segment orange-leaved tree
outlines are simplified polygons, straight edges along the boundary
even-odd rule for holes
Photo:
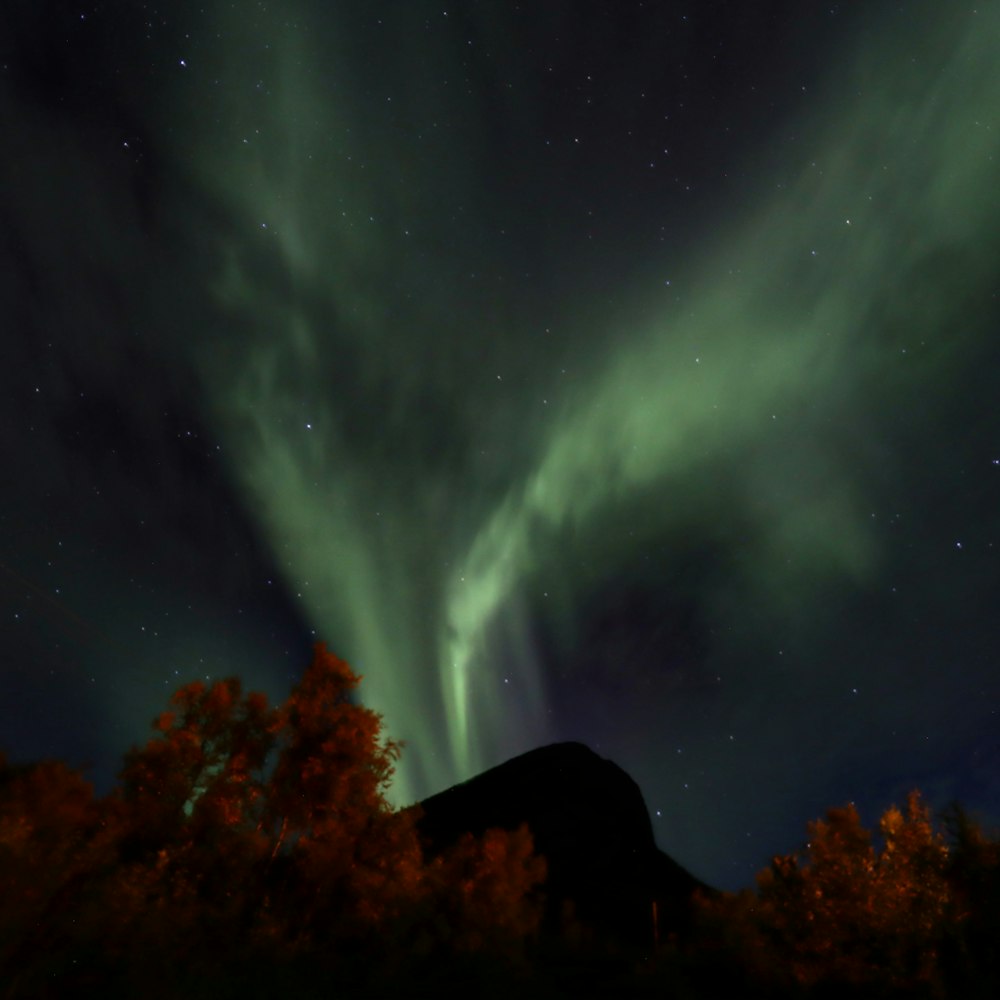
[[[361,678],[343,661],[318,642],[310,665],[283,705],[270,709],[263,694],[244,695],[237,679],[184,686],[173,697],[171,710],[156,719],[157,736],[128,756],[120,796],[133,857],[147,861],[142,876],[150,882],[150,866],[162,875],[157,893],[192,910],[192,893],[215,932],[197,931],[203,940],[236,932],[258,953],[273,947],[283,954],[337,954],[337,944],[355,947],[375,934],[401,940],[399,927],[413,928],[416,914],[448,910],[449,891],[441,872],[459,872],[457,860],[424,860],[417,829],[418,809],[394,810],[385,797],[403,744],[383,736],[381,715],[353,700]],[[509,936],[516,907],[526,934],[536,908],[528,892],[544,877],[527,835],[492,830],[477,848],[484,860],[473,877],[481,904],[475,912],[452,910],[453,919]],[[453,928],[438,940],[465,941],[462,932]],[[174,925],[184,925],[182,915],[174,912]]]
[[[158,734],[143,747],[128,752],[121,776],[121,799],[128,807],[138,836],[149,839],[157,850],[178,838],[184,840],[214,838],[226,830],[239,834],[260,826],[267,798],[266,767],[280,723],[278,713],[269,707],[265,696],[256,692],[245,696],[238,678],[228,678],[209,685],[197,681],[180,688],[171,698],[171,708],[157,717],[153,725]]]
[[[419,894],[422,886],[422,860],[413,811],[394,812],[385,796],[403,745],[381,735],[381,715],[350,700],[361,679],[346,663],[317,643],[311,665],[279,713],[277,759],[269,781],[264,823],[274,836],[272,855],[285,850],[292,863],[287,869],[295,875],[285,886],[296,894],[295,921],[304,943],[360,932],[393,917]]]
[[[742,910],[776,965],[787,968],[802,985],[811,985],[822,981],[887,988],[936,987],[939,977],[938,956],[949,912],[948,853],[943,837],[933,829],[929,810],[916,791],[909,796],[905,812],[891,806],[880,820],[882,847],[876,850],[853,805],[829,810],[825,819],[810,822],[805,853],[776,857],[758,879],[757,898]]]
[[[54,941],[68,932],[88,874],[108,861],[103,852],[102,820],[90,784],[60,761],[47,760],[32,764],[11,765],[0,752],[0,983],[16,984],[19,970],[44,962],[51,979],[72,958],[53,947]]]
[[[285,703],[272,708],[263,694],[244,692],[238,678],[188,684],[175,693],[167,710],[154,721],[154,738],[127,753],[118,788],[98,801],[80,776],[56,761],[14,769],[0,762],[0,981],[18,981],[22,996],[102,988],[110,982],[129,992],[181,995],[242,974],[262,988],[262,976],[284,977],[293,967],[325,976],[336,965],[355,975],[373,953],[406,960],[406,955],[461,951],[492,938],[505,941],[531,931],[536,910],[530,892],[543,876],[527,832],[491,831],[436,858],[423,858],[415,809],[394,810],[385,797],[402,744],[383,737],[380,716],[353,699],[361,677],[319,643],[307,669]]]
[[[534,854],[532,836],[526,824],[513,831],[487,830],[481,839],[467,833],[433,863],[434,898],[440,936],[449,947],[459,952],[473,952],[485,949],[503,952],[518,948],[539,929],[542,911],[534,902],[532,892],[546,877],[546,861]]]

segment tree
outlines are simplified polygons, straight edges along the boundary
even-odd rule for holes
[[[485,948],[497,951],[516,949],[539,929],[541,911],[532,897],[533,890],[544,881],[546,870],[545,860],[534,855],[532,835],[523,823],[516,831],[491,829],[478,839],[467,833],[434,863],[434,894],[441,930],[449,946],[459,952],[477,951]]]
[[[480,840],[469,838],[441,857],[424,859],[417,828],[418,809],[393,810],[385,796],[402,744],[382,737],[381,716],[352,700],[361,677],[319,643],[311,662],[285,703],[273,709],[262,694],[244,692],[238,678],[184,685],[154,722],[155,736],[126,755],[118,789],[98,801],[81,777],[56,761],[14,769],[0,756],[0,979],[19,982],[20,995],[40,996],[117,986],[127,995],[165,996],[217,991],[220,983],[278,981],[297,972],[306,985],[339,971],[342,981],[362,984],[376,966],[382,971],[398,966],[406,954],[459,953],[494,942],[509,944],[533,930],[538,912],[531,894],[545,867],[533,854],[529,832],[490,831]]]
[[[826,819],[810,822],[806,853],[776,857],[758,879],[758,894],[752,910],[754,923],[777,963],[785,963],[799,982],[808,986],[822,981],[893,988],[939,985],[938,958],[948,912],[947,850],[942,836],[934,831],[928,809],[915,791],[909,797],[905,813],[893,806],[885,812],[879,824],[884,846],[878,852],[853,805],[827,811]]]
[[[321,942],[366,933],[396,916],[420,890],[422,857],[412,811],[394,812],[385,795],[402,748],[399,742],[382,738],[380,714],[352,702],[351,697],[361,679],[346,663],[317,643],[310,666],[278,714],[276,762],[268,784],[264,823],[274,834],[272,857],[283,855],[287,877],[275,891],[285,893],[284,909],[295,912],[296,932],[300,947],[315,947]]]
[[[244,697],[239,679],[230,677],[207,686],[197,681],[180,688],[171,699],[171,709],[158,716],[153,725],[158,734],[143,747],[127,753],[120,786],[121,798],[130,808],[137,834],[151,836],[158,847],[178,837],[185,840],[211,838],[223,831],[243,832],[260,828],[267,794],[264,772],[280,723],[279,714],[268,707],[266,696],[255,692]]]
[[[362,678],[321,643],[316,644],[312,662],[280,713],[278,726],[281,740],[280,755],[272,777],[270,807],[303,836],[321,836],[328,828],[348,826],[356,830],[372,815],[384,815],[392,811],[385,795],[403,744],[381,738],[381,715],[349,700]]]
[[[936,981],[942,940],[950,912],[951,886],[948,879],[949,853],[943,835],[934,829],[930,809],[921,800],[919,791],[909,793],[905,812],[891,806],[882,816],[879,826],[884,845],[876,872],[876,900],[878,904],[873,914],[873,925],[885,943],[880,958],[891,981],[897,984],[931,983]]]
[[[944,950],[946,975],[955,995],[976,998],[996,997],[1000,992],[1000,950],[996,947],[1000,934],[1000,840],[985,833],[977,822],[957,803],[945,810],[944,820],[951,844],[948,873],[952,893],[950,919]]]
[[[101,825],[91,785],[77,772],[58,761],[49,760],[25,765],[10,765],[0,753],[0,970],[26,968],[48,953],[57,967],[60,957],[52,954],[52,936],[44,931],[53,929],[50,914],[73,907],[81,875],[96,866],[94,842]]]

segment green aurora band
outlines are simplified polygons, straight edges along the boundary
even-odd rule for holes
[[[641,261],[614,325],[597,327],[583,301],[563,303],[564,337],[585,345],[586,363],[567,376],[531,328],[512,286],[459,287],[464,271],[501,267],[475,238],[456,247],[434,213],[467,215],[471,234],[488,214],[489,173],[478,109],[420,87],[421,65],[454,59],[449,47],[403,28],[388,43],[398,62],[381,89],[365,86],[363,54],[312,39],[293,27],[268,50],[269,103],[231,110],[246,126],[246,140],[221,148],[204,137],[198,178],[238,219],[213,285],[225,328],[202,345],[198,365],[234,475],[246,492],[293,592],[320,636],[361,669],[364,701],[384,714],[387,732],[408,742],[393,793],[401,803],[429,793],[546,738],[547,701],[530,625],[538,606],[567,607],[583,551],[620,552],[650,539],[712,533],[727,516],[739,523],[734,579],[777,616],[827,580],[862,583],[878,570],[880,550],[869,519],[884,493],[880,414],[918,399],[922,385],[949,380],[968,359],[976,325],[955,326],[989,298],[997,260],[1000,9],[987,4],[962,19],[925,7],[909,38],[878,36],[849,56],[803,120],[781,126],[799,136],[783,174],[765,170],[743,205],[735,205],[663,284],[663,261]],[[252,26],[226,25],[234,49],[261,50]],[[394,100],[397,134],[371,108]],[[425,158],[415,157],[414,122],[428,130]]]

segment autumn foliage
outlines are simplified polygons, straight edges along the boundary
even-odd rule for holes
[[[74,990],[100,989],[105,996],[271,995],[295,982],[302,993],[333,975],[341,982],[373,986],[378,980],[432,959],[475,951],[513,962],[540,919],[535,890],[544,878],[544,862],[534,855],[528,831],[490,831],[481,839],[468,838],[436,857],[425,857],[417,830],[418,811],[392,809],[385,796],[401,746],[382,737],[380,716],[349,698],[360,679],[346,663],[317,644],[311,664],[285,704],[273,708],[260,693],[244,693],[237,678],[183,686],[154,724],[155,736],[127,754],[117,789],[100,800],[81,776],[57,761],[13,767],[0,757],[0,997],[63,996]]]
[[[992,996],[999,983],[992,944],[1000,927],[1000,849],[956,806],[946,816],[945,831],[938,828],[918,792],[912,792],[903,810],[893,806],[883,813],[875,836],[864,827],[853,804],[828,810],[824,818],[808,823],[808,840],[803,851],[776,857],[757,877],[757,889],[702,902],[704,923],[726,939],[727,953],[741,973],[767,995],[832,995],[921,997]]]
[[[402,746],[383,736],[380,717],[351,699],[360,679],[346,663],[317,644],[310,666],[283,705],[271,706],[262,694],[245,692],[237,678],[183,686],[155,722],[153,738],[127,753],[116,789],[99,799],[81,775],[57,760],[13,766],[0,754],[0,1000],[76,996],[174,998],[449,995],[542,996],[801,997],[992,998],[1000,993],[1000,845],[957,806],[936,821],[918,793],[884,812],[875,831],[866,830],[853,804],[834,809],[809,824],[802,850],[773,858],[751,891],[705,896],[686,935],[644,935],[631,951],[624,939],[602,943],[589,933],[540,932],[545,862],[535,854],[529,830],[487,830],[430,853],[421,838],[419,809],[392,809],[385,796]]]

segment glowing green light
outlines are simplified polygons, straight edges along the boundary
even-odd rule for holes
[[[595,373],[549,402],[532,461],[511,471],[506,490],[483,487],[466,455],[486,426],[517,421],[516,389],[494,400],[452,356],[476,333],[477,315],[454,320],[450,285],[438,272],[449,265],[424,206],[452,201],[454,177],[421,168],[404,177],[392,135],[367,136],[349,102],[318,90],[302,67],[315,57],[289,43],[281,63],[289,113],[279,122],[284,152],[204,157],[207,181],[246,224],[216,280],[219,302],[239,321],[240,351],[206,345],[202,368],[235,475],[247,492],[288,582],[321,636],[365,675],[363,695],[385,718],[389,733],[410,741],[395,793],[401,802],[468,775],[488,761],[503,726],[518,725],[535,735],[544,728],[544,696],[527,639],[516,672],[525,694],[513,723],[487,643],[496,628],[518,635],[517,593],[545,566],[560,567],[562,531],[614,548],[597,535],[608,514],[642,493],[659,497],[655,528],[691,530],[718,516],[717,489],[745,527],[740,564],[772,606],[793,602],[798,588],[831,576],[863,583],[878,564],[880,546],[871,521],[872,460],[860,458],[879,437],[864,400],[947,376],[962,351],[963,334],[950,320],[957,307],[989,282],[994,258],[982,250],[996,231],[1000,81],[995,42],[1000,12],[982,6],[959,38],[927,8],[916,62],[911,40],[882,38],[878,53],[862,52],[848,82],[843,71],[822,108],[811,109],[785,176],[762,178],[755,201],[691,252],[687,273],[672,272],[669,284],[641,280],[658,262],[637,261],[637,284],[658,294],[611,329],[594,330],[580,304],[575,319]],[[448,429],[467,432],[454,464],[440,457]],[[425,220],[422,237],[379,222],[387,215]],[[523,344],[524,332],[492,321],[490,337]],[[260,218],[268,222],[259,251],[246,248]],[[440,428],[429,429],[428,400],[441,408]],[[336,394],[344,379],[352,384],[347,404]]]

